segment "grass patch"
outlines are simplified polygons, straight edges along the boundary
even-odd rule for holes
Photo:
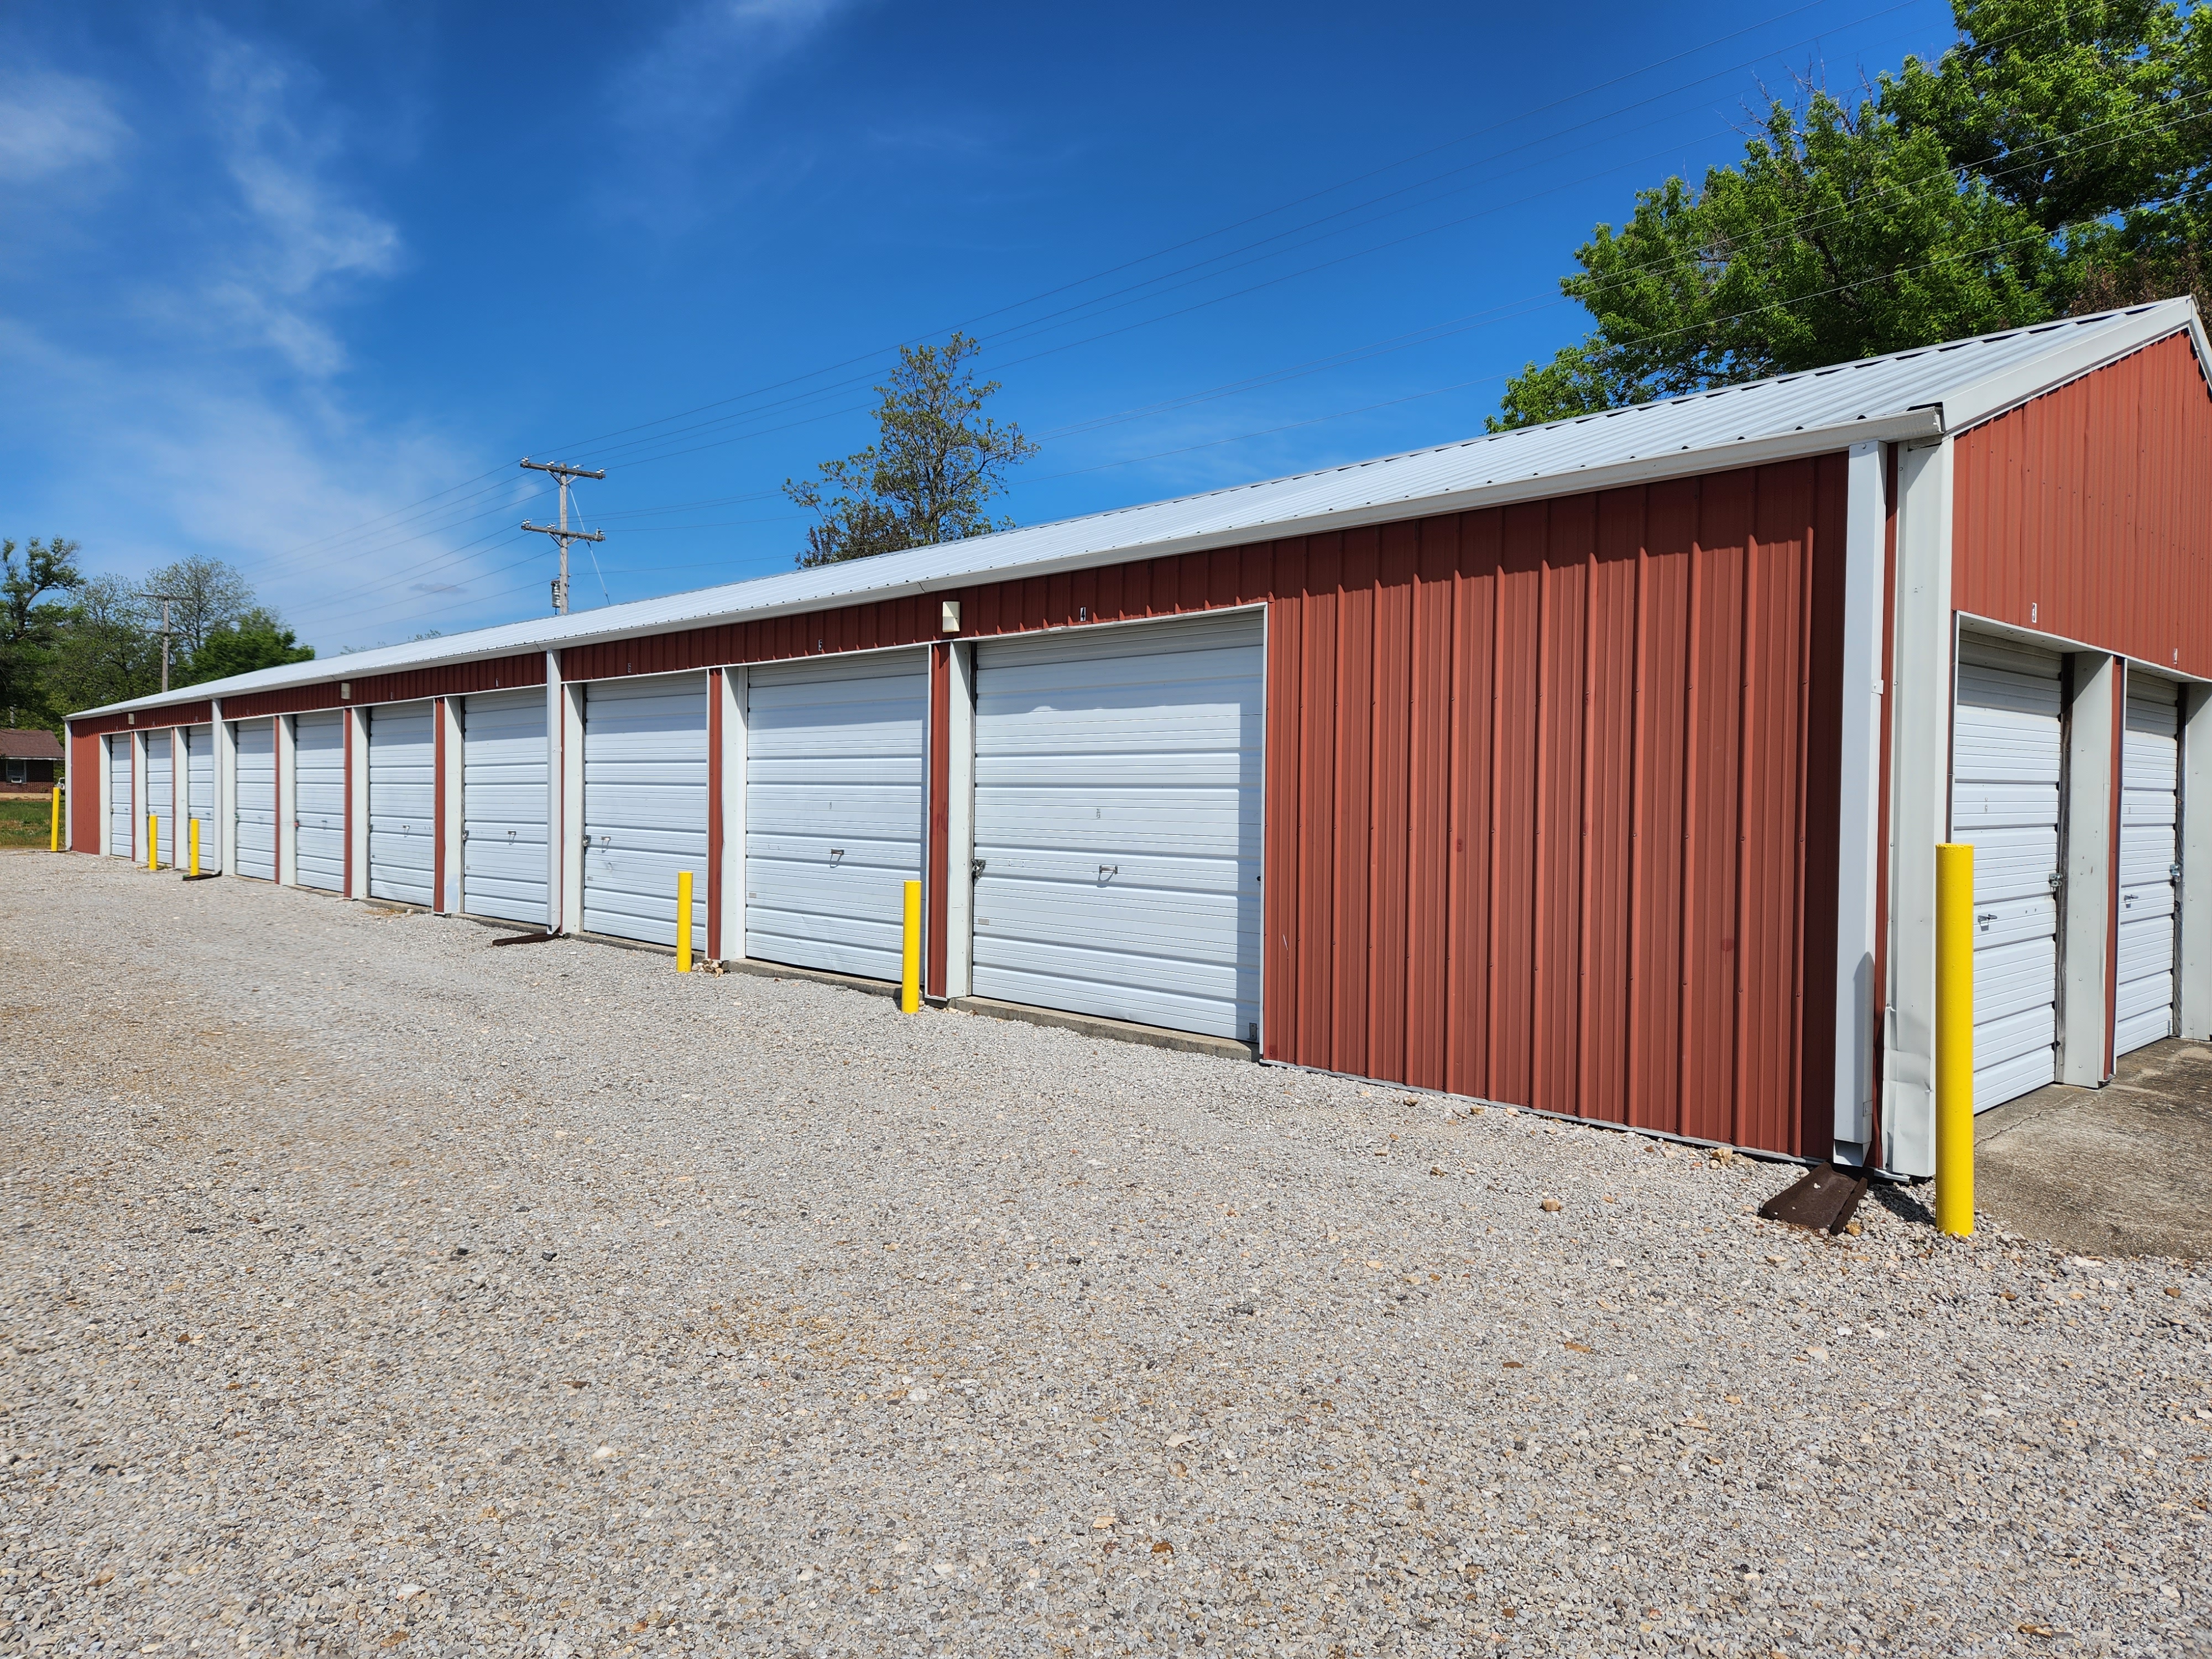
[[[50,805],[46,799],[0,799],[0,848],[47,848],[50,836]]]

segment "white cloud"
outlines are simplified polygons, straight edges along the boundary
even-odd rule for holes
[[[35,67],[0,73],[0,184],[48,180],[46,195],[73,204],[92,169],[129,210],[70,216],[86,257],[64,270],[0,260],[0,380],[18,392],[0,404],[0,488],[15,515],[82,540],[88,567],[132,576],[191,551],[231,560],[310,641],[326,650],[382,629],[405,638],[430,611],[443,626],[514,602],[487,597],[517,580],[497,573],[516,556],[483,535],[520,514],[499,495],[372,531],[338,536],[485,466],[434,422],[384,422],[362,416],[344,392],[344,309],[401,266],[402,237],[351,173],[344,108],[312,70],[275,49],[198,25],[173,39],[180,103],[133,105],[140,143],[101,83]],[[27,213],[61,223],[56,205],[19,189]]]
[[[387,276],[398,267],[404,246],[396,226],[354,204],[324,176],[338,148],[329,131],[311,128],[294,113],[319,90],[292,66],[246,42],[210,33],[207,58],[208,110],[250,232],[229,252],[206,291],[215,312],[242,333],[271,346],[303,374],[325,379],[343,368],[346,355],[337,336],[312,313],[317,302],[332,299],[340,279]]]
[[[103,165],[115,159],[132,133],[116,110],[107,88],[96,81],[52,71],[0,73],[0,180],[25,184]]]
[[[714,131],[777,64],[808,43],[854,0],[708,0],[688,7],[614,82],[613,97],[625,122],[696,148],[708,141]]]

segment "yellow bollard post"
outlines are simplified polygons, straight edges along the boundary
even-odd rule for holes
[[[147,817],[148,851],[148,860],[147,869],[150,872],[158,870],[158,822],[156,814],[149,812]]]
[[[1936,848],[1936,1218],[1940,1231],[1954,1237],[1970,1237],[1974,1231],[1973,1018],[1973,848],[1971,844],[1943,843]]]
[[[57,853],[61,850],[62,789],[58,786],[52,790],[51,810],[50,850]]]
[[[921,1006],[921,884],[915,880],[904,883],[902,976],[899,1006],[902,1013],[917,1013]]]
[[[694,879],[693,872],[680,872],[678,878],[678,910],[676,933],[676,967],[678,973],[692,972],[692,920]]]
[[[200,877],[200,821],[193,817],[189,822],[189,874],[191,878],[197,879]]]

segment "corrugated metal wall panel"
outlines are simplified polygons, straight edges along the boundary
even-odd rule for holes
[[[1833,860],[1832,825],[1815,833],[1807,810],[1808,780],[1834,771],[1839,702],[1836,605],[1816,603],[1842,553],[1844,459],[1837,457],[1282,544],[1276,549],[1269,722],[1270,957],[1266,1043],[1272,1057],[1791,1152],[1824,1153],[1832,1111],[1827,1059],[1808,1035],[1804,1007],[1826,1006],[1832,971],[1804,919],[1818,860]]]
[[[69,732],[67,781],[70,792],[69,810],[70,816],[69,844],[73,850],[90,854],[104,851],[104,825],[100,823],[99,777],[102,759],[102,745],[98,733],[73,728]]]
[[[2188,340],[2177,336],[2088,375],[1959,436],[1954,447],[1954,604],[1961,611],[2120,653],[2197,676],[2212,675],[2212,400]]]

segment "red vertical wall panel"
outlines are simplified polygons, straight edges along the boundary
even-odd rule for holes
[[[1417,520],[1387,526],[1380,533],[1372,618],[1374,662],[1370,787],[1367,793],[1370,844],[1370,991],[1364,1040],[1368,1073],[1395,1079],[1406,1077],[1409,905],[1409,833],[1412,801],[1413,612],[1420,526]]]
[[[2212,398],[2189,339],[2176,335],[1964,433],[1954,441],[1953,596],[1958,609],[2200,676],[2212,676]]]
[[[1338,787],[1325,809],[1334,816],[1335,876],[1332,932],[1336,946],[1330,966],[1333,1039],[1330,1048],[1334,1069],[1374,1075],[1368,1054],[1369,1006],[1375,977],[1370,903],[1373,879],[1371,826],[1375,663],[1373,647],[1378,532],[1364,528],[1342,536],[1334,608],[1338,624],[1334,770]]]
[[[1832,1061],[1805,1013],[1832,1004],[1833,874],[1845,461],[1837,455],[1278,545],[1270,642],[1267,1052],[1271,1057],[1808,1156],[1826,1152],[1832,1116]]]
[[[1425,1088],[1446,1088],[1449,971],[1445,965],[1453,836],[1449,791],[1454,719],[1454,573],[1458,554],[1457,520],[1447,518],[1420,525],[1411,602],[1408,715],[1407,927],[1405,945],[1405,1080]]]
[[[95,732],[70,730],[68,745],[67,784],[69,790],[70,833],[71,850],[89,854],[104,853],[106,828],[100,817],[100,784],[105,772],[100,735]]]

